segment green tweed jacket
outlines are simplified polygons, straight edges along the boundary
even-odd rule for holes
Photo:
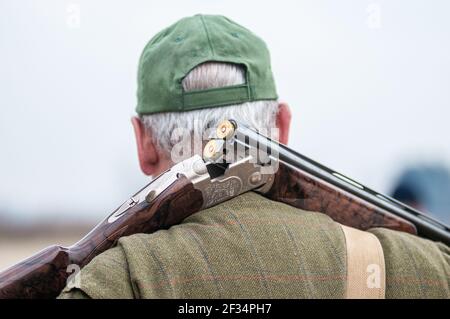
[[[271,201],[253,192],[249,192],[215,207],[202,211],[187,218],[182,224],[151,234],[140,234],[121,238],[116,246],[93,259],[81,272],[79,286],[75,288],[65,288],[59,298],[343,298],[345,294],[347,266],[345,240],[341,227],[324,214],[302,211],[278,202]],[[383,248],[386,262],[386,298],[450,298],[450,249],[446,246],[403,233],[382,229],[374,229],[370,231],[377,236]]]

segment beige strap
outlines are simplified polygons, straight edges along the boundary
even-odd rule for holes
[[[370,233],[346,226],[342,225],[341,226],[345,236],[347,255],[347,280],[346,299],[385,299],[385,264],[383,250],[381,245],[377,237]]]

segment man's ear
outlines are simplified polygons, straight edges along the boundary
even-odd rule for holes
[[[159,169],[159,161],[160,161],[156,146],[154,145],[151,133],[147,131],[141,121],[138,117],[134,117],[131,119],[134,130],[136,139],[138,155],[140,167],[144,174],[149,175],[155,175]]]
[[[278,111],[276,117],[276,127],[278,128],[279,132],[279,142],[286,145],[288,144],[289,134],[291,119],[291,112],[289,107],[287,103],[281,102],[278,106]]]

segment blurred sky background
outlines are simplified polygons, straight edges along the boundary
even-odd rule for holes
[[[281,99],[291,104],[293,119],[290,146],[304,154],[381,192],[389,192],[402,168],[417,161],[450,163],[450,18],[450,0],[400,0],[369,1],[365,0],[252,1],[216,0],[155,1],[143,0],[123,1],[101,0],[0,0],[0,217],[22,221],[50,220],[99,221],[149,181],[139,170],[130,120],[136,103],[136,75],[138,59],[143,47],[154,34],[182,17],[199,13],[223,14],[252,30],[266,41],[272,54],[272,65]]]

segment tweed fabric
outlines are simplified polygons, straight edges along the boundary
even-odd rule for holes
[[[406,233],[398,232],[387,229],[376,228],[369,231],[378,237],[383,248],[385,258],[386,276],[386,298],[450,298],[450,248],[442,243],[437,243],[414,236]]]
[[[345,297],[346,277],[347,272],[345,239],[341,227],[324,214],[302,211],[281,203],[271,201],[253,192],[249,192],[212,208],[200,212],[185,219],[182,224],[151,234],[139,234],[121,238],[117,246],[96,257],[81,272],[80,288],[65,288],[59,298],[341,298]],[[387,275],[386,298],[431,297],[449,298],[450,251],[448,247],[412,236],[383,229],[376,229],[371,232],[379,238],[384,250]]]

